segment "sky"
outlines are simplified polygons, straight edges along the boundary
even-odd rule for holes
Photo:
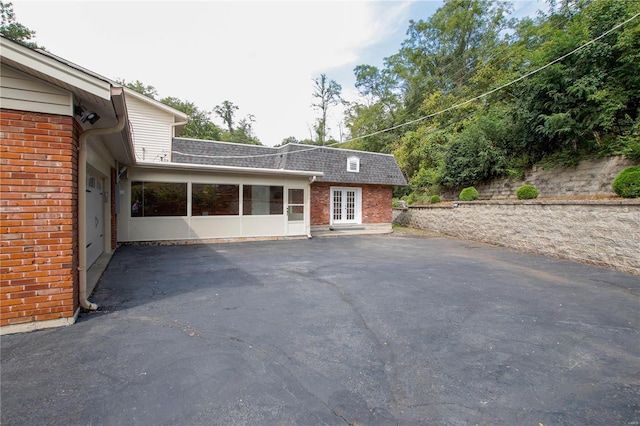
[[[366,64],[381,67],[385,58],[397,52],[406,36],[409,20],[428,19],[442,4],[442,0],[380,1],[83,1],[47,1],[13,0],[13,8],[17,21],[36,32],[35,41],[54,54],[112,80],[140,81],[157,89],[159,98],[170,96],[194,103],[199,109],[210,112],[227,99],[238,106],[236,121],[250,114],[255,118],[254,133],[264,145],[272,146],[291,136],[299,140],[312,138],[312,128],[320,113],[312,107],[314,80],[322,74],[342,85],[342,97],[349,102],[357,99],[353,69],[358,65]],[[532,15],[545,4],[542,0],[513,1],[515,16]],[[329,135],[339,140],[342,111],[340,107],[330,109]],[[212,112],[211,119],[222,127],[222,120]]]

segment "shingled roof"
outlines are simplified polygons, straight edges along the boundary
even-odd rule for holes
[[[205,165],[212,165],[299,171],[320,171],[325,174],[316,181],[338,183],[361,184],[406,185],[406,181],[393,155],[292,143],[279,147],[271,147],[183,138],[173,138],[172,162]],[[360,163],[358,172],[347,172],[347,160],[352,157],[357,157]]]

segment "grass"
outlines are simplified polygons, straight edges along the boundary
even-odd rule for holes
[[[397,234],[401,236],[406,236],[426,238],[435,237],[439,237],[443,236],[442,234],[437,232],[421,229],[401,226],[394,224],[392,226],[394,234]]]

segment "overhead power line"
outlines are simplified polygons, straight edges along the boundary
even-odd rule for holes
[[[410,121],[364,135],[352,138],[346,141],[331,144],[322,146],[311,146],[307,149],[290,152],[296,153],[314,150],[325,147],[331,147],[355,141],[387,132],[411,125],[437,116],[466,105],[488,96],[529,77],[559,62],[603,38],[609,34],[635,19],[639,17],[640,12],[630,18],[616,25],[602,34],[567,53],[536,69],[525,74],[509,82],[499,86],[487,92],[441,110],[418,118]],[[190,154],[173,151],[173,153],[204,158],[242,158],[265,157],[290,154],[287,152],[282,152],[267,154],[236,156],[222,156],[198,154]]]
[[[366,138],[407,126],[443,114],[447,112],[461,107],[497,92],[527,78],[563,60],[597,41],[626,24],[640,16],[640,12],[632,17],[617,25],[595,38],[587,42],[568,53],[559,57],[552,61],[507,83],[497,87],[489,91],[477,96],[439,111],[430,114],[398,125],[357,137],[339,143],[346,143]]]

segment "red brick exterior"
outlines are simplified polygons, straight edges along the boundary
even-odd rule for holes
[[[393,207],[392,209],[393,190],[393,186],[369,185],[362,185],[362,220],[364,224],[383,223],[392,223]]]
[[[310,198],[311,210],[310,214],[311,226],[330,225],[330,187],[355,187],[362,188],[362,224],[392,223],[392,207],[393,187],[382,185],[349,185],[334,183],[316,182],[311,185],[311,196]]]
[[[310,187],[310,226],[325,225],[330,225],[330,184],[321,183],[315,182]]]
[[[73,317],[78,305],[78,213],[78,144],[80,129],[72,117],[6,110],[0,111],[0,326]]]

